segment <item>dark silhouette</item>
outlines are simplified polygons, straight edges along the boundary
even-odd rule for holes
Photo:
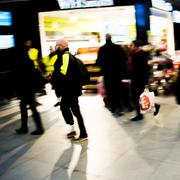
[[[28,112],[27,105],[29,105],[32,112],[33,116],[36,126],[36,130],[31,133],[33,135],[38,135],[43,134],[44,130],[42,125],[40,116],[36,108],[35,94],[37,91],[39,87],[38,83],[37,75],[33,62],[30,58],[28,52],[31,46],[31,41],[26,39],[22,41],[22,45],[19,46],[16,50],[16,59],[14,63],[13,73],[14,75],[14,84],[17,95],[20,100],[21,121],[21,127],[15,131],[19,134],[23,134],[28,133]]]
[[[143,115],[140,113],[139,98],[141,94],[144,90],[146,85],[148,84],[148,80],[149,72],[150,68],[148,64],[148,53],[144,51],[140,48],[141,44],[141,42],[139,41],[133,41],[132,44],[132,50],[133,50],[131,62],[132,64],[132,75],[131,88],[131,92],[132,100],[134,104],[134,107],[136,111],[137,115],[133,118],[132,117],[131,121],[136,121],[141,120],[143,119]]]
[[[81,114],[78,102],[78,98],[82,93],[82,88],[78,78],[77,73],[78,71],[76,62],[74,56],[69,53],[68,43],[65,39],[61,39],[57,41],[56,46],[58,48],[56,52],[57,52],[57,59],[55,62],[54,67],[54,71],[52,75],[52,81],[53,85],[58,92],[58,93],[61,97],[60,107],[61,111],[66,123],[72,126],[74,125],[73,114],[77,119],[80,131],[80,135],[78,139],[73,139],[76,141],[81,141],[87,139],[87,135],[83,120],[83,118]],[[75,136],[77,132],[73,131],[66,135],[70,138]]]
[[[175,95],[177,105],[178,104],[180,104],[180,68],[179,66],[177,76],[175,81],[172,86],[172,90],[174,95]]]
[[[125,52],[120,45],[117,45],[113,43],[111,39],[111,35],[109,34],[110,33],[106,34],[106,44],[99,48],[96,64],[101,67],[101,71],[103,76],[104,76],[104,84],[106,93],[106,97],[104,100],[106,107],[108,107],[110,111],[116,115],[122,115],[121,113],[123,110],[123,89],[121,80],[125,78],[126,72],[126,65],[127,57]]]

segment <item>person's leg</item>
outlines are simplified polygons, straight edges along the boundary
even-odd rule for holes
[[[123,109],[124,111],[123,106],[123,102],[122,98],[123,100],[122,92],[123,94],[122,85],[121,86],[120,81],[118,85],[116,80],[114,83],[113,81],[112,90],[112,104],[114,108],[114,112],[112,113],[116,116],[120,116],[123,115]]]
[[[73,137],[77,134],[76,133],[74,129],[74,121],[72,113],[70,109],[70,100],[68,96],[62,96],[60,104],[60,109],[64,119],[67,125],[68,123],[71,127],[71,130],[67,135],[68,138],[75,138]]]
[[[74,125],[74,122],[72,113],[70,109],[70,105],[69,98],[68,96],[62,96],[60,104],[60,109],[62,113],[64,119],[66,123],[70,125]]]
[[[80,131],[80,138],[86,138],[87,136],[87,134],[83,119],[82,115],[81,115],[78,99],[78,97],[72,97],[71,105],[71,109],[74,115],[77,119]]]
[[[31,109],[34,120],[36,126],[36,130],[31,133],[33,135],[39,135],[44,133],[44,129],[41,121],[40,115],[36,108],[36,102],[34,96],[30,97],[29,101],[30,109]]]
[[[143,94],[144,88],[139,86],[139,87],[135,84],[136,85],[132,86],[132,94],[131,92],[132,96],[132,100],[134,104],[134,107],[136,111],[136,115],[135,117],[131,119],[131,121],[135,121],[142,120],[144,118],[140,111],[139,100],[139,98],[141,94],[142,92]]]
[[[20,106],[21,120],[21,126],[18,130],[17,128],[16,131],[18,134],[24,134],[28,132],[28,127],[27,122],[28,124],[27,120],[28,122],[28,116],[27,103],[25,98],[22,98],[20,101]]]
[[[56,86],[54,89],[55,90],[55,94],[57,98],[57,101],[54,105],[54,107],[56,107],[60,105],[60,100],[61,94],[60,96],[59,90]]]

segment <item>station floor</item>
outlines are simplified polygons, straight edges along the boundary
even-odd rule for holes
[[[128,113],[120,117],[115,117],[105,108],[101,97],[97,94],[91,95],[84,95],[80,97],[80,105],[89,137],[88,141],[76,143],[66,138],[66,134],[70,128],[65,123],[60,112],[59,107],[52,107],[56,102],[56,98],[53,90],[48,90],[47,95],[38,97],[38,102],[43,104],[37,108],[40,113],[45,129],[45,133],[40,136],[33,136],[29,134],[23,135],[19,135],[15,134],[15,129],[20,127],[20,117],[18,104],[18,100],[13,100],[10,104],[0,107],[0,180],[93,180],[180,180],[180,106],[176,104],[175,100],[173,96],[165,97],[161,96],[156,98],[161,105],[160,113],[155,117],[151,114],[146,114],[144,121],[134,122],[128,121],[134,114],[134,112]],[[29,123],[30,132],[34,130],[34,124],[30,114]],[[77,123],[75,125],[77,129]]]

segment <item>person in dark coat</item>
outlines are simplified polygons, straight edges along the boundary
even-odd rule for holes
[[[150,68],[148,64],[148,60],[149,56],[148,52],[143,51],[140,47],[141,47],[142,43],[141,42],[136,40],[132,42],[132,48],[133,50],[131,62],[132,64],[132,71],[131,92],[132,100],[134,104],[134,107],[136,111],[136,116],[131,119],[131,121],[136,121],[141,120],[144,118],[142,114],[140,113],[139,98],[141,94],[142,94],[144,90],[146,85],[148,85],[149,76]],[[160,106],[159,104],[155,104],[156,112],[155,110],[154,115],[157,115],[159,111]]]
[[[20,100],[21,123],[21,127],[15,131],[19,134],[24,134],[28,133],[28,111],[27,106],[29,105],[30,109],[31,109],[34,120],[36,126],[36,130],[35,130],[30,134],[34,135],[38,135],[43,134],[44,130],[41,120],[40,115],[37,110],[36,107],[35,94],[38,89],[37,84],[38,83],[36,79],[36,72],[33,61],[30,58],[28,52],[31,46],[31,41],[26,39],[22,41],[22,45],[20,46],[16,49],[16,59],[14,63],[13,73],[15,78],[15,83],[14,83],[17,95]]]
[[[120,45],[117,45],[113,43],[111,39],[111,36],[108,32],[106,35],[106,43],[102,46],[99,49],[97,58],[96,63],[101,69],[102,74],[104,77],[104,83],[106,94],[106,105],[109,109],[114,115],[122,115],[121,113],[123,110],[123,89],[121,80],[125,77],[127,70],[127,69],[126,65],[127,57],[125,52]]]
[[[74,141],[82,141],[87,139],[87,134],[82,115],[81,114],[78,99],[79,96],[82,95],[82,87],[79,81],[77,74],[77,66],[75,61],[74,56],[69,53],[68,42],[63,38],[59,40],[58,40],[56,44],[57,49],[56,51],[58,56],[56,61],[54,65],[54,71],[52,75],[52,82],[55,89],[58,90],[58,94],[61,96],[60,109],[64,118],[65,122],[73,127],[74,123],[73,114],[77,119],[80,131],[79,139],[75,139],[76,132],[74,130],[71,132],[67,134],[68,138],[74,138]]]

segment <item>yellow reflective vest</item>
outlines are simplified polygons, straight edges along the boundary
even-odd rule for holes
[[[48,76],[52,74],[54,70],[54,64],[56,61],[58,57],[58,55],[56,54],[52,56],[50,55],[49,55],[43,58],[42,61],[45,66],[45,76]],[[66,75],[68,67],[69,61],[69,53],[67,52],[65,52],[62,57],[62,66],[60,68],[60,72],[65,75]]]
[[[35,68],[39,68],[38,57],[38,53],[39,53],[38,49],[34,48],[30,48],[30,50],[28,52],[29,58],[33,61]]]

